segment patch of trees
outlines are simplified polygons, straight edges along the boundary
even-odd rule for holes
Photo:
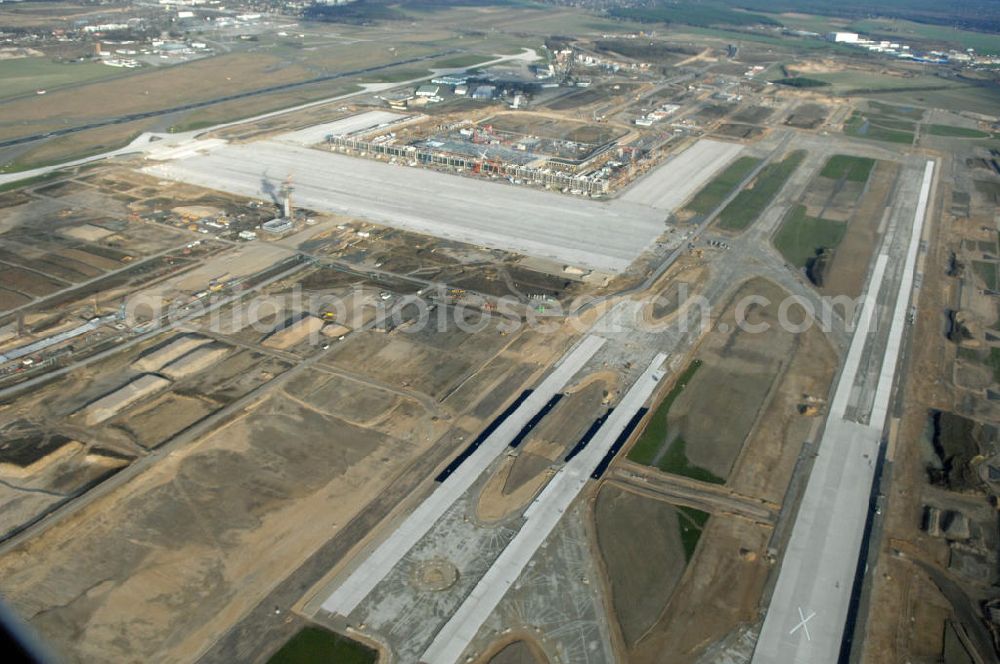
[[[790,87],[801,88],[811,88],[827,86],[829,83],[821,80],[804,77],[791,77],[775,80],[774,83]]]

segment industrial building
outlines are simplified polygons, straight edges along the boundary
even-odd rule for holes
[[[480,85],[473,91],[472,98],[476,100],[485,101],[492,100],[495,95],[496,90],[495,86],[489,85]]]
[[[286,217],[279,217],[263,223],[261,226],[262,230],[273,235],[280,235],[292,229],[293,225],[292,220]]]
[[[442,85],[450,85],[452,86],[464,84],[467,80],[467,76],[449,75],[432,78],[431,83]]]
[[[859,33],[843,32],[831,32],[826,35],[826,40],[837,43],[848,43],[853,44],[859,41]]]

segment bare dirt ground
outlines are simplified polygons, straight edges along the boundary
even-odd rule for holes
[[[688,258],[689,265],[679,265],[675,270],[671,270],[665,282],[652,299],[643,309],[643,316],[645,322],[655,325],[670,321],[676,313],[684,300],[700,293],[700,285],[707,274],[708,268],[698,263],[691,263],[692,259]]]
[[[767,404],[772,386],[784,370],[787,359],[795,349],[796,337],[779,326],[777,316],[778,306],[785,292],[770,282],[755,280],[744,285],[734,297],[735,303],[751,294],[763,296],[772,303],[766,306],[754,305],[747,311],[747,321],[753,324],[767,324],[771,328],[765,333],[751,333],[737,328],[732,307],[722,318],[722,324],[730,326],[725,331],[719,326],[706,337],[698,353],[703,365],[670,409],[668,429],[676,431],[684,440],[689,461],[723,478],[728,477],[748,435],[757,420],[759,411]]]
[[[532,463],[529,468],[530,475],[515,482],[511,482],[511,474],[515,463],[522,461],[525,455],[508,456],[503,460],[494,473],[486,482],[481,490],[476,507],[476,516],[486,523],[498,522],[521,510],[533,499],[554,473],[546,471],[551,464],[546,459],[533,457],[538,463]]]
[[[732,332],[714,328],[698,347],[703,364],[671,407],[669,429],[679,430],[686,443],[688,461],[729,479],[726,488],[773,505],[780,505],[801,447],[816,426],[837,364],[837,355],[818,326],[796,335],[777,326],[776,309],[785,292],[770,281],[752,280],[740,287],[719,323],[734,324],[734,303],[747,294],[765,295],[773,304],[749,309],[745,319],[750,323],[771,323],[770,332],[753,334],[731,327]],[[683,549],[676,551],[659,539],[672,535],[670,525],[654,527],[657,499],[638,497],[609,499],[612,489],[604,484],[595,504],[596,531],[612,599],[613,624],[618,624],[629,663],[692,662],[709,647],[741,633],[757,622],[759,604],[770,566],[765,557],[773,528],[744,518],[716,514],[709,518],[689,563],[684,567]],[[676,519],[677,509],[664,502],[664,506]],[[619,503],[620,512],[609,509]]]
[[[54,527],[0,559],[5,595],[71,661],[91,661],[110,658],[119,661],[176,661],[190,659],[315,548],[406,467],[407,460],[429,444],[430,439],[403,440],[354,426],[318,409],[309,409],[285,395],[275,395],[232,424],[168,457],[135,480],[90,505],[72,519]]]
[[[563,119],[559,115],[527,112],[514,114],[508,113],[497,114],[485,121],[500,130],[560,140],[597,144],[602,144],[623,134],[623,130],[605,125],[601,126]]]
[[[895,423],[888,454],[893,478],[888,487],[882,541],[879,548],[877,567],[872,575],[869,614],[889,617],[883,620],[870,620],[864,629],[864,664],[886,664],[902,661],[940,661],[944,651],[946,626],[953,620],[970,617],[968,603],[954,604],[921,565],[927,564],[960,582],[960,577],[949,573],[949,544],[922,531],[923,507],[942,493],[929,485],[927,470],[932,454],[926,441],[929,409],[953,412],[974,411],[981,391],[967,392],[941,376],[955,376],[956,345],[948,341],[941,328],[942,312],[962,303],[960,278],[948,277],[949,255],[962,247],[963,239],[977,234],[982,222],[945,213],[952,190],[947,185],[939,189],[936,212],[940,216],[934,225],[920,294],[919,309],[904,390],[901,417]],[[960,497],[976,501],[975,494],[967,493]],[[989,321],[995,318],[995,311],[988,314]],[[971,270],[967,270],[965,279],[971,279]]]
[[[397,371],[385,375],[379,362],[352,362],[350,368],[316,363],[277,389],[273,388],[214,432],[181,446],[106,494],[82,501],[78,510],[0,557],[3,595],[70,661],[190,661],[212,643],[369,504],[377,499],[446,435],[446,445],[459,445],[458,434],[483,427],[483,419],[465,411],[480,411],[488,417],[559,349],[550,337],[542,341],[488,331],[472,335],[431,331],[417,335],[375,333],[363,343],[375,354],[397,342],[417,356],[423,351],[440,353],[441,380],[408,385],[407,376],[420,372],[425,365],[397,360]],[[116,434],[117,447],[136,452],[135,438],[152,448],[184,422],[181,408],[197,411],[191,400],[216,406],[244,393],[244,378],[255,381],[260,366],[239,361],[258,354],[245,349],[183,383],[186,390],[140,406]],[[122,381],[120,374],[144,349],[137,348],[17,404],[53,418],[66,417]],[[498,385],[510,388],[494,398]],[[448,384],[447,396],[437,389]]]
[[[364,333],[348,340],[348,350],[335,356],[331,364],[336,368],[351,369],[360,357],[365,358],[366,373],[382,381],[414,389],[441,400],[484,361],[492,356],[509,340],[495,332],[488,334],[468,334],[456,329],[432,339],[424,338],[419,334],[399,334],[386,341],[383,333],[375,331]]]
[[[669,664],[690,662],[708,646],[721,640],[733,631],[758,620],[758,604],[769,569],[764,554],[771,529],[741,519],[712,516],[706,525],[695,556],[689,564],[666,609],[630,654],[629,662],[633,664]]]
[[[515,637],[509,637],[496,645],[479,660],[479,664],[547,664],[548,660],[543,651],[532,639],[530,635],[519,634]]]
[[[789,68],[800,74],[813,74],[837,72],[845,69],[843,64],[833,60],[826,59],[820,60],[811,60],[796,62],[794,66]]]
[[[603,404],[612,398],[613,386],[617,385],[617,377],[613,372],[601,371],[586,376],[564,390],[566,395],[526,438],[515,452],[506,458],[487,481],[480,493],[476,514],[485,521],[498,521],[526,505],[544,485],[553,472],[551,468],[561,461],[602,410]]]
[[[782,502],[787,485],[803,442],[818,423],[823,410],[822,405],[837,367],[837,356],[821,331],[814,327],[798,336],[783,375],[735,463],[729,485],[738,492],[778,504]],[[817,410],[805,415],[801,409],[810,404],[817,404]]]

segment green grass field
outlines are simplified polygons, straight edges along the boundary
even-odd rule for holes
[[[998,281],[997,274],[997,265],[993,263],[982,261],[973,261],[973,270],[983,281],[986,287],[991,290],[997,290]]]
[[[933,124],[924,126],[924,130],[929,134],[937,136],[965,138],[989,138],[991,134],[979,130],[947,125]]]
[[[6,192],[28,186],[38,184],[64,176],[68,173],[58,171],[54,171],[45,174],[5,183],[0,185],[0,193]]]
[[[656,465],[662,471],[708,483],[719,484],[725,484],[725,478],[716,475],[707,469],[691,464],[686,454],[686,443],[679,435],[670,445]]]
[[[784,36],[774,36],[764,33],[714,27],[678,26],[671,32],[676,32],[678,36],[689,35],[714,38],[729,41],[744,42],[769,45],[795,53],[799,52],[811,54],[815,52],[828,52],[846,54],[857,51],[848,45],[841,43],[835,43],[820,39],[806,38],[796,38]]]
[[[822,80],[800,76],[795,77],[789,77],[773,79],[773,83],[790,87],[801,88],[807,88],[824,87],[830,85],[830,83]]]
[[[875,163],[875,159],[839,154],[831,157],[824,166],[820,174],[821,176],[836,180],[845,179],[856,182],[866,182]]]
[[[276,653],[268,660],[268,664],[374,664],[377,660],[377,653],[363,645],[317,627],[305,627],[294,636]]]
[[[407,68],[409,69],[389,70],[382,71],[367,75],[359,79],[361,82],[370,83],[396,83],[430,76],[431,72],[425,69]]]
[[[433,61],[429,66],[434,69],[447,68],[472,67],[494,59],[492,56],[473,54],[464,54]]]
[[[744,189],[720,213],[718,223],[721,228],[728,230],[744,230],[755,220],[771,202],[794,171],[805,157],[805,151],[795,151],[781,161],[768,164],[757,177],[752,187]]]
[[[721,5],[711,5],[700,3],[689,3],[679,4],[675,3],[668,6],[638,7],[616,7],[609,12],[612,17],[644,23],[679,23],[701,27],[710,27],[722,25],[740,26],[757,23],[771,25],[779,25],[778,21],[765,15],[737,11]]]
[[[627,457],[631,461],[645,465],[654,465],[663,471],[714,484],[725,484],[725,479],[714,474],[706,469],[690,464],[686,454],[686,442],[677,436],[665,451],[661,448],[668,442],[668,418],[671,407],[689,383],[702,364],[701,360],[695,359],[680,375],[671,389],[659,404],[636,442],[630,450]]]
[[[959,111],[963,110],[993,115],[1000,106],[1000,88],[994,85],[984,84],[971,84],[931,89],[906,89],[896,90],[886,93],[878,93],[878,96],[902,104],[910,104]]]
[[[988,357],[988,363],[992,370],[994,383],[1000,383],[1000,348],[992,347]]]
[[[832,94],[840,94],[857,95],[867,93],[890,92],[896,90],[911,90],[961,87],[963,83],[931,74],[916,74],[912,76],[899,76],[883,73],[874,68],[870,71],[865,71],[853,69],[842,71],[811,73],[810,77],[830,84]]]
[[[358,84],[340,83],[336,85],[320,84],[301,87],[293,90],[215,104],[192,111],[181,118],[169,128],[170,132],[192,131],[220,124],[244,119],[258,115],[359,91],[362,89]]]
[[[650,465],[665,442],[667,437],[667,417],[674,401],[683,391],[702,363],[696,359],[679,376],[670,391],[658,405],[645,428],[627,455],[630,460],[645,465]]]
[[[858,111],[855,111],[844,125],[844,133],[854,137],[903,144],[912,144],[914,137],[913,131],[906,131],[898,129],[900,121],[880,116],[867,116]],[[885,126],[888,124],[894,124],[896,128]]]
[[[871,113],[876,113],[883,116],[893,116],[907,118],[914,121],[918,121],[922,119],[925,112],[922,108],[910,106],[900,106],[888,104],[877,101],[869,101],[868,106]]]
[[[823,89],[835,95],[875,98],[883,101],[887,106],[906,107],[930,107],[943,108],[956,111],[965,110],[994,115],[1000,100],[1000,89],[988,82],[969,79],[958,80],[931,73],[917,74],[910,76],[898,76],[872,71],[849,70],[836,72],[810,74],[811,78],[829,82],[832,87]],[[916,120],[920,118],[890,113],[902,119]],[[870,112],[876,111],[869,105]]]
[[[65,63],[57,62],[41,56],[6,60],[0,60],[0,80],[3,84],[0,88],[0,99],[13,97],[33,92],[40,89],[49,90],[68,85],[86,83],[123,75],[128,71],[93,62]]]
[[[682,542],[685,553],[686,562],[690,562],[695,550],[703,530],[710,516],[708,513],[690,507],[682,506],[677,506],[678,512],[678,520]]]
[[[847,223],[808,216],[804,205],[798,205],[788,215],[775,235],[773,242],[775,246],[788,262],[800,268],[805,267],[808,261],[822,248],[833,249],[840,243],[846,230]]]
[[[917,127],[917,123],[913,121],[888,117],[884,115],[872,116],[868,114],[867,119],[882,128],[910,133],[914,133]]]
[[[713,211],[753,170],[761,161],[751,157],[741,157],[728,167],[724,171],[705,186],[694,196],[686,207],[697,214],[705,215]]]

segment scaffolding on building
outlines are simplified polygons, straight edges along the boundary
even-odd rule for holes
[[[334,148],[398,158],[427,165],[432,165],[490,175],[552,187],[591,194],[607,194],[609,187],[608,179],[596,173],[589,175],[575,175],[548,168],[540,168],[512,163],[486,157],[474,157],[413,146],[363,140],[349,137],[330,135],[327,142]]]

